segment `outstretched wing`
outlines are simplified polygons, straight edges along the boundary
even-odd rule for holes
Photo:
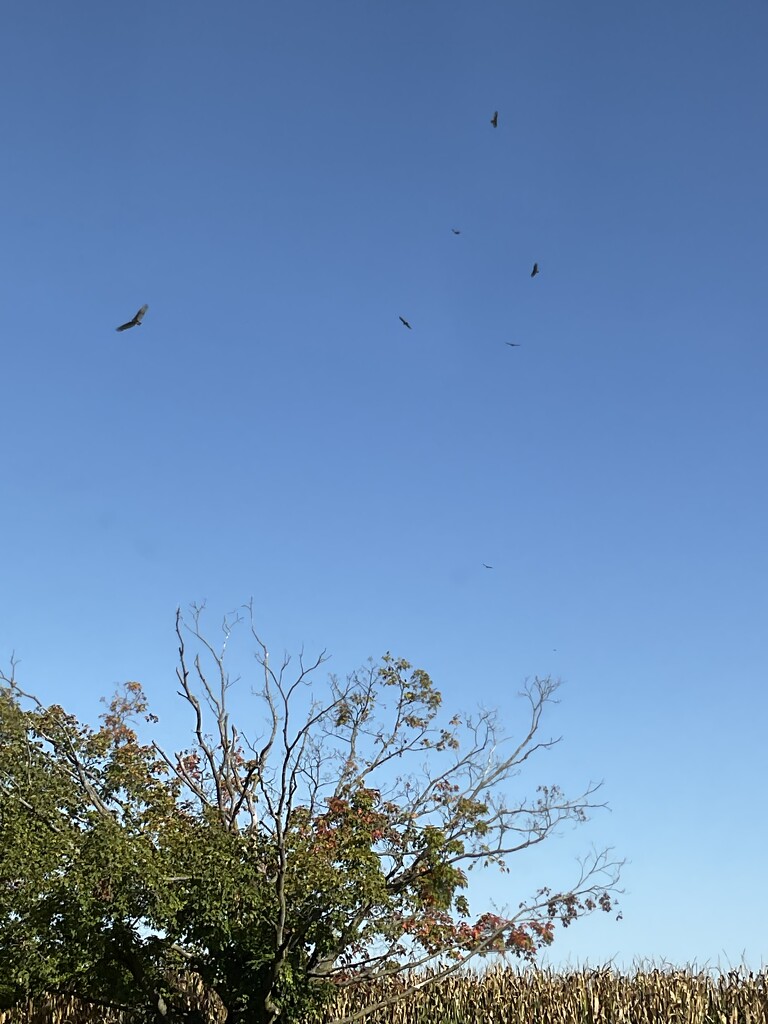
[[[495,112],[491,120],[491,124],[495,127],[497,127],[498,123],[498,111],[495,111]]]
[[[116,331],[121,332],[140,324],[149,307],[146,303],[138,310],[133,319],[123,324],[116,328]]]

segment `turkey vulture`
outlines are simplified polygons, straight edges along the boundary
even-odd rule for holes
[[[530,276],[533,278],[534,277],[538,274],[539,274],[539,267],[537,262],[535,262]]]
[[[456,229],[452,228],[451,230],[454,235],[458,235],[462,232],[458,229]]]
[[[512,347],[521,347],[520,343],[517,343],[505,342],[506,345]]]
[[[141,325],[143,319],[148,309],[148,305],[146,303],[138,310],[133,319],[116,328],[116,331],[121,332],[133,327]]]
[[[399,316],[399,318],[403,325],[409,329],[412,329],[410,323],[405,319],[401,316]]]
[[[493,566],[487,565],[486,563],[482,563],[484,568],[489,569],[493,569]]]
[[[490,122],[495,129],[498,125],[498,111],[495,111],[495,112]]]

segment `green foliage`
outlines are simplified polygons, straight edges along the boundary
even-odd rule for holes
[[[543,787],[535,800],[510,809],[493,796],[494,789],[534,750],[550,744],[532,741],[552,685],[544,680],[527,692],[532,712],[528,735],[506,759],[495,756],[499,738],[491,715],[440,723],[441,696],[426,673],[390,656],[342,681],[331,677],[326,701],[318,701],[306,687],[321,658],[289,685],[270,665],[262,644],[264,739],[260,748],[247,742],[230,720],[225,698],[230,684],[223,658],[200,634],[197,614],[187,633],[178,617],[180,695],[192,712],[192,746],[172,755],[138,737],[137,724],[155,725],[140,684],[130,681],[110,700],[97,729],[82,724],[57,705],[47,707],[22,692],[11,675],[0,684],[0,998],[6,1004],[46,993],[63,993],[132,1011],[138,1020],[203,1020],[223,1005],[232,1023],[270,1024],[318,1013],[337,991],[429,963],[444,973],[478,955],[508,951],[527,958],[552,940],[554,926],[612,901],[590,876],[567,894],[543,890],[508,917],[487,914],[471,918],[466,873],[477,862],[504,867],[504,855],[539,841],[564,820],[583,820],[593,788],[570,803],[556,787]],[[190,632],[213,667],[214,687],[198,653],[190,669],[184,641]],[[418,758],[419,772],[404,772],[401,761]]]

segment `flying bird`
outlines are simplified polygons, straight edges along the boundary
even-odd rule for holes
[[[146,303],[138,310],[133,319],[117,327],[116,331],[121,332],[133,327],[141,325],[143,319],[149,307]]]
[[[490,122],[495,129],[498,125],[498,111],[495,111],[495,112]]]
[[[403,325],[409,329],[412,329],[410,323],[405,319],[401,316],[399,316],[399,318]]]
[[[539,274],[539,267],[537,262],[535,262],[530,276],[533,278],[534,277],[538,274]]]
[[[484,568],[489,569],[493,569],[493,566],[487,565],[486,563],[482,563]]]
[[[451,230],[454,235],[458,235],[462,232],[458,229],[452,228]]]
[[[506,345],[512,347],[521,347],[520,343],[517,343],[505,342]]]

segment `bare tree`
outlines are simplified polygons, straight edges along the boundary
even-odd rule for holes
[[[267,728],[256,743],[232,725],[226,697],[232,682],[224,665],[227,642],[241,615],[222,623],[224,641],[217,650],[201,631],[202,606],[194,606],[189,627],[177,613],[180,693],[194,711],[196,749],[165,760],[202,806],[217,814],[223,829],[261,837],[269,858],[262,866],[277,898],[271,978],[276,989],[281,970],[297,951],[305,951],[307,975],[345,987],[431,966],[430,980],[440,979],[477,956],[504,952],[529,957],[553,940],[555,923],[567,925],[583,913],[612,907],[620,866],[606,849],[584,860],[573,886],[564,892],[543,888],[519,904],[514,913],[472,916],[464,893],[468,873],[480,866],[507,870],[506,858],[551,838],[565,823],[584,823],[590,811],[606,806],[596,799],[601,783],[589,783],[577,796],[568,796],[557,786],[537,786],[534,797],[508,804],[501,790],[533,756],[552,748],[560,739],[539,737],[543,712],[554,701],[559,682],[536,678],[521,693],[527,712],[520,737],[505,737],[495,711],[455,716],[441,725],[442,698],[427,674],[389,655],[342,680],[332,675],[322,697],[317,696],[314,676],[326,659],[324,652],[308,663],[301,654],[293,675],[289,656],[273,667],[248,605],[244,610],[262,677],[258,691]],[[307,855],[327,887],[308,900],[297,876],[307,871]],[[343,851],[345,841],[367,857],[365,870],[352,871]],[[190,664],[184,629],[201,645]],[[344,1019],[352,1021],[384,1004],[377,1002]],[[273,1020],[278,1008],[267,995],[266,1020]],[[317,942],[322,922],[335,922]],[[396,998],[424,983],[426,973]],[[214,723],[207,733],[206,709]]]

